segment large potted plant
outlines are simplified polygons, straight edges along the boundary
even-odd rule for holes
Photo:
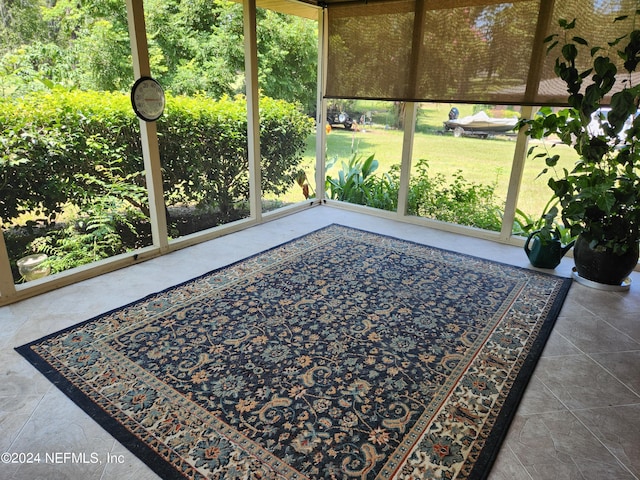
[[[578,236],[574,249],[574,260],[579,278],[605,285],[621,285],[637,264],[640,233],[640,116],[637,115],[640,91],[640,85],[632,83],[632,75],[640,61],[640,30],[634,30],[608,44],[614,54],[619,56],[623,66],[619,69],[604,48],[590,45],[585,39],[571,35],[576,23],[561,20],[559,24],[564,34],[564,39],[556,34],[547,38],[548,52],[561,51],[555,62],[555,73],[566,85],[568,94],[567,103],[569,107],[557,111],[545,106],[534,119],[520,121],[518,127],[533,139],[544,139],[552,135],[576,151],[580,157],[571,171],[555,169],[560,158],[545,142],[529,149],[530,156],[542,145],[544,151],[536,154],[536,158],[544,158],[546,165],[542,175],[551,169],[557,174],[550,178],[548,183],[560,203],[562,221],[570,230],[572,236]],[[582,70],[576,66],[578,57],[582,58],[590,54],[590,67]],[[623,88],[610,95],[617,79]],[[619,17],[617,22],[627,17]]]

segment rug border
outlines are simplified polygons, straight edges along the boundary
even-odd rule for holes
[[[337,226],[351,230],[375,235],[432,249],[437,251],[466,257],[558,279],[561,283],[558,289],[557,294],[538,335],[535,340],[509,392],[487,439],[467,478],[469,480],[483,480],[487,478],[496,459],[522,397],[553,328],[573,281],[571,278],[451,250],[365,229],[334,223],[310,231],[258,252],[225,265],[213,269],[190,279],[146,295],[123,305],[117,307],[14,348],[24,358],[103,429],[117,440],[128,450],[163,479],[186,478],[174,465],[160,456],[110,415],[50,364],[33,350],[32,346],[73,329],[79,328],[93,321],[154,297],[180,288],[186,285],[223,270],[299,240],[306,236]]]
[[[489,259],[453,250],[425,244],[411,240],[403,239],[387,234],[383,234],[353,227],[345,227],[347,228],[427,247],[441,252],[450,253],[499,265],[504,265],[513,269],[535,273],[542,276],[557,278],[560,283],[556,296],[547,313],[547,317],[542,325],[538,334],[513,383],[496,419],[491,431],[466,480],[486,480],[489,476],[511,424],[517,412],[517,408],[532,377],[536,366],[547,343],[573,282],[572,278],[548,272]],[[339,224],[334,225],[345,226]]]
[[[163,479],[178,478],[184,478],[174,465],[164,459],[127,429],[99,406],[88,398],[88,396],[45,360],[29,347],[46,338],[42,336],[42,339],[14,348],[23,357],[98,425],[116,440],[121,443],[124,447]],[[53,334],[54,335],[67,331],[67,328]],[[77,324],[74,328],[81,325]]]
[[[138,439],[136,435],[127,429],[88,397],[81,389],[77,387],[43,358],[34,351],[31,347],[39,343],[90,323],[95,320],[149,299],[156,296],[178,289],[190,283],[195,282],[205,277],[301,239],[306,236],[339,224],[332,223],[328,225],[318,228],[233,262],[213,269],[190,279],[151,293],[132,301],[41,337],[25,344],[14,348],[27,361],[103,429],[146,465],[163,479],[178,478],[186,477],[171,463],[158,455],[154,450]]]
[[[536,338],[513,383],[496,419],[491,431],[466,480],[483,480],[487,479],[498,455],[501,447],[507,435],[511,424],[516,415],[518,406],[530,381],[533,377],[533,373],[551,334],[573,281],[571,278],[558,276],[544,272],[538,272],[556,277],[562,280],[556,296]]]

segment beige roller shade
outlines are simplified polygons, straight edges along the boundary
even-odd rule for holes
[[[628,33],[632,28],[632,20],[613,22],[615,17],[634,14],[636,1],[582,0],[525,0],[506,3],[487,0],[456,0],[450,1],[412,0],[405,1],[334,4],[328,5],[328,60],[326,97],[331,98],[355,98],[412,101],[434,101],[531,105],[562,104],[567,96],[562,83],[556,79],[553,71],[554,59],[559,53],[558,48],[548,57],[543,39],[552,33],[563,33],[557,25],[560,18],[571,20],[577,16],[577,27],[570,35],[585,38],[591,45],[607,46],[607,42]],[[618,57],[614,46],[609,53],[612,58]]]

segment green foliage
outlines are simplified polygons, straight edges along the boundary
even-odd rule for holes
[[[396,211],[398,206],[399,179],[400,165],[395,165],[390,168],[390,171],[379,176],[375,176],[370,182],[369,188],[367,205],[376,208],[391,211]]]
[[[533,232],[539,232],[538,237],[542,244],[548,243],[554,239],[559,239],[561,243],[567,245],[571,243],[575,238],[571,233],[570,229],[557,221],[559,211],[558,207],[559,201],[556,197],[552,197],[545,206],[543,210],[543,214],[539,217],[535,218],[519,209],[516,209],[516,214],[514,219],[513,232],[516,235],[527,236]]]
[[[132,111],[128,95],[117,93],[56,90],[32,93],[21,99],[0,98],[0,216],[6,224],[17,224],[26,214],[32,224],[34,215],[47,222],[55,221],[60,213],[78,212],[63,230],[54,231],[33,247],[53,256],[52,267],[57,270],[113,255],[137,246],[133,229],[149,216],[138,121]],[[166,114],[157,122],[166,205],[183,202],[216,214],[217,225],[239,218],[249,196],[246,103],[243,97],[215,101],[205,97],[175,97],[168,95]],[[260,101],[263,192],[281,193],[293,184],[304,151],[305,140],[313,130],[313,121],[292,104],[263,97]],[[123,242],[122,235],[132,237],[133,241]]]
[[[80,89],[128,91],[133,81],[131,53],[125,4],[114,0],[89,0],[85,2],[33,0],[0,4],[0,95],[19,95],[44,88],[42,82]],[[206,1],[150,0],[145,3],[145,16],[151,72],[173,95],[194,95],[200,92],[214,99],[243,92],[244,51],[242,3],[223,0]],[[258,8],[258,26],[259,86],[266,96],[299,103],[308,114],[315,109],[317,66],[317,22]]]
[[[105,185],[114,185],[115,165],[123,185],[144,186],[143,167],[138,122],[131,110],[128,96],[116,93],[55,90],[43,93],[34,93],[22,99],[0,99],[0,215],[7,223],[26,213],[36,212],[53,221],[67,203],[83,207],[107,190]],[[207,208],[219,208],[223,222],[234,217],[234,207],[248,199],[248,173],[246,103],[243,97],[214,101],[204,97],[189,98],[168,96],[167,113],[158,123],[164,187],[169,203],[185,202]],[[313,121],[286,102],[264,98],[260,100],[263,191],[280,194],[292,184],[304,150],[305,141],[313,128]],[[123,191],[118,196],[145,215],[148,209],[136,191]]]
[[[520,122],[519,128],[525,128],[530,138],[541,139],[554,135],[577,152],[579,159],[572,170],[555,171],[561,157],[543,144],[543,151],[532,157],[544,159],[546,166],[542,172],[554,171],[556,176],[550,178],[548,184],[560,203],[563,224],[576,236],[581,234],[591,247],[621,255],[640,240],[640,117],[636,114],[640,101],[640,85],[633,85],[630,80],[640,60],[640,30],[634,30],[609,43],[623,62],[623,68],[629,80],[624,82],[623,89],[611,95],[611,108],[606,116],[599,110],[612,90],[619,68],[602,47],[592,46],[583,38],[571,35],[576,23],[562,20],[558,23],[564,32],[564,42],[553,34],[545,40],[549,45],[548,51],[561,50],[555,62],[555,73],[565,84],[569,93],[567,101],[569,107],[556,112],[547,107],[542,109],[536,118]],[[590,68],[580,71],[578,59],[588,55],[591,61]],[[600,126],[599,130],[591,128],[594,116]],[[531,147],[529,154],[536,152],[536,147]],[[589,77],[592,81],[585,86]]]
[[[259,68],[258,72],[260,89],[266,96],[300,103],[306,113],[316,111],[317,45],[318,41],[317,22],[307,19],[291,15],[287,15],[264,9],[258,9],[257,25]]]
[[[155,77],[175,95],[191,95],[202,93],[214,98],[220,98],[225,95],[231,95],[237,90],[234,85],[237,79],[237,73],[244,70],[242,26],[242,5],[222,0],[210,2],[199,1],[187,2],[151,0],[145,4],[145,19],[147,24],[148,38],[151,55],[151,68]]]
[[[95,2],[91,1],[81,3],[64,0],[49,2],[35,0],[27,2],[9,2],[5,16],[10,20],[0,27],[0,32],[6,41],[0,44],[0,87],[5,95],[20,95],[30,91],[43,89],[43,83],[100,90],[127,90],[132,81],[131,54],[128,32],[126,9],[122,3],[110,1]]]
[[[378,167],[380,163],[372,155],[365,159],[360,158],[357,153],[354,153],[347,163],[342,161],[341,168],[336,179],[327,175],[326,184],[331,199],[339,200],[362,205],[367,205],[371,194],[371,190],[375,182],[375,177],[372,175]],[[335,156],[332,160],[327,163],[327,169],[331,168],[337,160]]]
[[[242,202],[248,198],[248,178],[246,106],[243,101],[235,101],[225,97],[219,102],[212,102],[203,97],[175,97],[168,106],[167,117],[158,123],[160,155],[163,162],[163,183],[165,194],[171,203],[193,203],[202,209],[218,207],[225,222],[234,219],[234,202]]]
[[[453,182],[448,184],[444,175],[439,173],[433,174],[429,172],[429,166],[427,160],[421,159],[418,163],[410,184],[407,210],[409,214],[427,217],[447,222],[477,227],[488,230],[500,231],[502,210],[496,203],[495,192],[496,184],[488,185],[479,184],[466,180],[460,170],[453,175]]]
[[[39,35],[43,32],[45,25],[42,19],[38,3],[28,1],[20,2],[13,2],[3,1],[0,5],[0,57],[13,46],[26,44],[38,39]]]
[[[85,205],[63,229],[55,229],[46,235],[35,239],[30,245],[30,249],[36,252],[45,253],[50,257],[46,260],[54,274],[74,267],[104,259],[124,252],[132,248],[144,246],[140,240],[139,224],[145,218],[139,211],[132,208],[124,199],[134,191],[137,196],[142,198],[146,192],[143,188],[133,186],[120,180],[118,169],[112,168],[112,184],[100,182],[105,189],[105,193],[92,196],[91,202]],[[125,237],[137,238],[133,245],[125,243]]]
[[[126,96],[118,94],[56,90],[42,93],[34,93],[21,99],[0,98],[0,215],[7,223],[26,213],[35,213],[53,220],[67,202],[82,207],[91,201],[93,195],[100,192],[99,181],[109,181],[99,166],[109,166],[116,162],[124,175],[133,175],[133,181],[142,184],[142,164],[137,126]]]
[[[164,187],[167,197],[174,203],[182,202],[193,203],[204,209],[216,208],[223,223],[239,218],[238,209],[249,199],[246,106],[246,100],[241,96],[231,99],[226,97],[216,102],[203,97],[191,97],[171,97],[167,117],[159,121],[160,152],[164,167]],[[260,135],[262,186],[263,192],[280,194],[288,189],[295,180],[305,147],[306,138],[313,132],[313,121],[288,102],[261,97],[260,102]]]
[[[496,231],[500,231],[502,209],[497,203],[495,192],[495,185],[484,185],[467,181],[460,170],[453,175],[453,182],[447,183],[446,177],[440,173],[432,174],[429,170],[428,162],[424,159],[419,160],[409,186],[407,214],[432,218],[442,221]],[[327,176],[326,185],[330,198],[391,211],[398,210],[399,166],[393,166],[388,173],[378,176],[374,174],[379,166],[373,155],[363,160],[356,152],[347,163],[343,161],[336,177]],[[331,168],[338,159],[334,158],[326,167]]]
[[[282,100],[276,100],[266,97],[260,97],[260,142],[262,185],[263,192],[280,195],[287,191],[298,175],[297,167],[302,161],[308,137],[315,132],[315,124],[314,120],[300,112],[296,105]]]

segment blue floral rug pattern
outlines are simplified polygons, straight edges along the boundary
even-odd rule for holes
[[[360,479],[442,479],[485,478],[568,290],[570,280],[337,225],[333,225],[17,349],[127,447],[165,478]]]

